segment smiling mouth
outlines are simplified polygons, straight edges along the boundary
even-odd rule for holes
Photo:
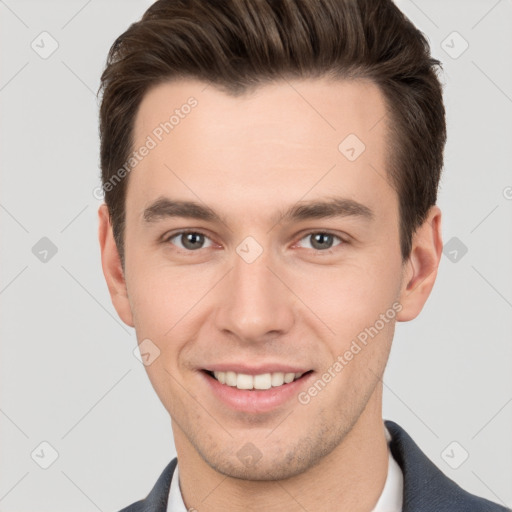
[[[302,378],[306,375],[310,374],[313,370],[302,373],[291,373],[275,372],[256,375],[251,375],[229,371],[224,372],[220,371],[216,371],[202,370],[212,378],[224,385],[235,387],[240,390],[256,391],[282,387]]]

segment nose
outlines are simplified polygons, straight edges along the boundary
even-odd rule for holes
[[[255,261],[248,263],[235,252],[234,256],[233,267],[224,280],[217,299],[216,325],[218,329],[225,333],[230,333],[240,341],[255,343],[267,341],[288,332],[293,324],[295,297],[291,291],[286,285],[286,281],[264,251]]]

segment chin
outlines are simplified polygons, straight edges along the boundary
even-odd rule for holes
[[[308,436],[292,441],[289,436],[285,436],[273,444],[266,440],[252,442],[249,438],[244,441],[235,443],[241,445],[233,451],[231,446],[222,451],[198,450],[200,455],[206,463],[215,471],[229,477],[244,480],[256,481],[283,480],[302,474],[320,462],[322,458],[333,451],[340,441],[331,431],[330,435],[322,430],[317,432],[315,437]],[[282,448],[278,446],[286,443],[286,447]],[[265,446],[260,450],[258,446]]]
[[[250,481],[266,481],[285,480],[305,472],[310,466],[305,460],[302,466],[293,465],[282,461],[273,460],[264,462],[260,461],[252,467],[246,466],[242,463],[235,461],[231,464],[224,460],[218,464],[212,463],[207,461],[212,469],[219,473],[231,478]]]

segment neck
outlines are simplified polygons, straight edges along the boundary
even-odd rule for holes
[[[368,512],[372,511],[382,491],[387,477],[388,461],[388,451],[382,418],[382,386],[378,387],[360,417],[338,446],[317,464],[300,474],[283,480],[255,481],[232,478],[216,471],[202,459],[180,428],[173,422],[174,439],[178,456],[180,488],[187,509],[207,510],[211,512],[249,510],[300,512],[305,510],[326,511]]]

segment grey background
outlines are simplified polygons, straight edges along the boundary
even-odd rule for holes
[[[119,321],[109,297],[101,270],[97,232],[97,210],[100,203],[92,194],[99,182],[96,90],[109,46],[151,3],[145,0],[0,1],[0,46],[1,160],[0,223],[2,236],[0,276],[1,349],[0,358],[0,511],[113,511],[145,496],[166,464],[175,456],[169,417],[151,387],[141,363],[132,355],[137,342],[133,331]],[[438,205],[442,208],[445,249],[435,289],[419,319],[398,325],[391,357],[385,376],[384,417],[401,423],[430,458],[451,478],[471,492],[512,507],[512,269],[512,0],[402,1],[397,4],[428,37],[434,55],[443,61],[449,137]],[[32,42],[48,52],[52,43],[45,31],[59,44],[57,50],[45,60],[31,47]],[[52,448],[40,444],[47,441],[59,456],[47,470],[39,466],[52,462]],[[466,40],[470,47],[459,56]]]

